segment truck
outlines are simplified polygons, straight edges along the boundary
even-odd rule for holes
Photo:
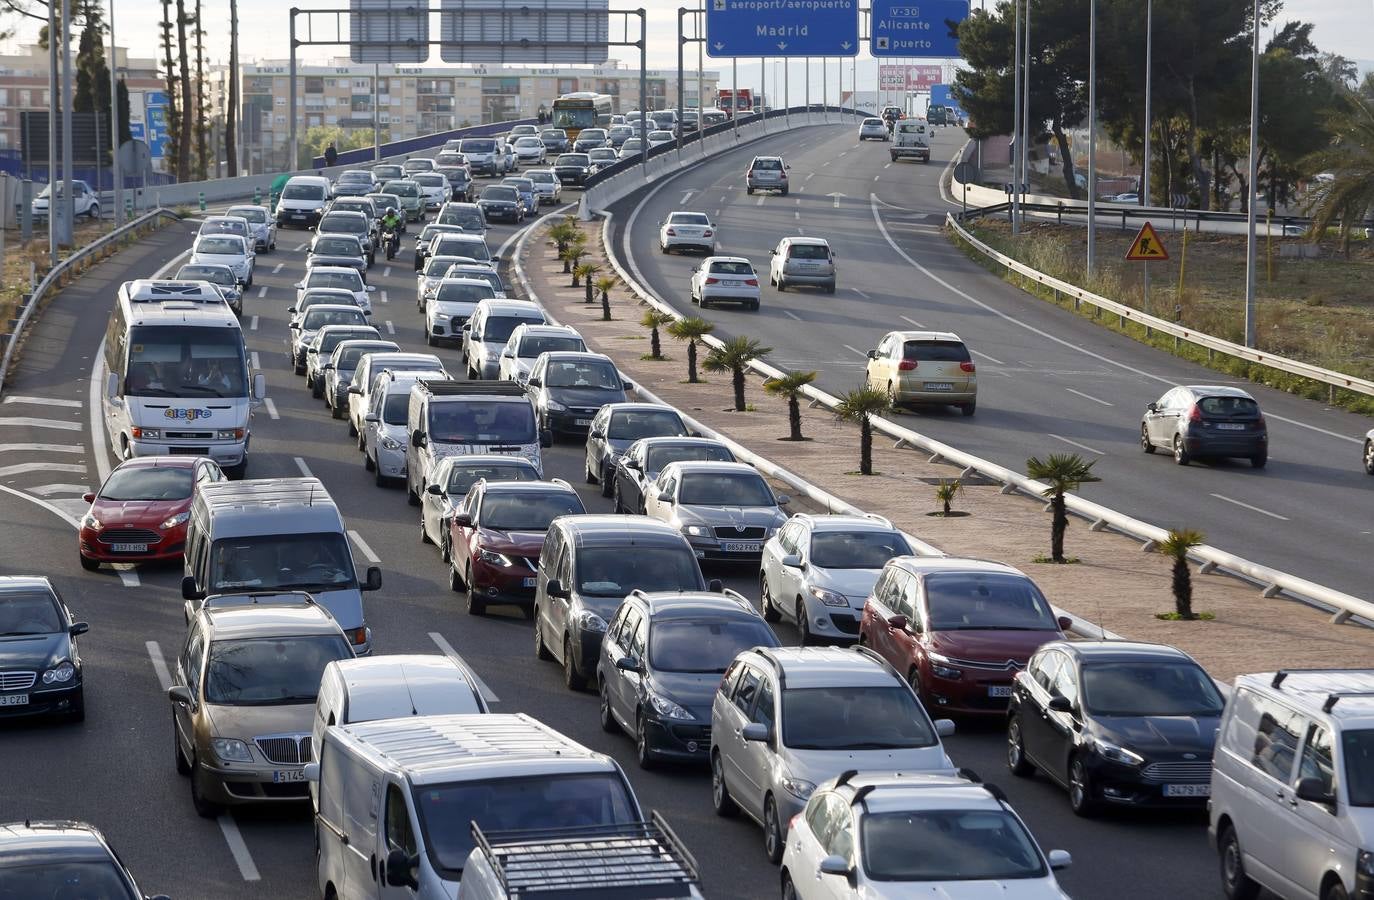
[[[719,89],[717,98],[716,107],[729,117],[733,118],[737,110],[743,115],[749,115],[753,110],[753,98],[751,89]]]
[[[929,140],[931,127],[925,119],[917,118],[906,118],[894,122],[893,138],[890,147],[890,157],[893,162],[906,158],[917,158],[923,163],[928,163],[930,158]]]

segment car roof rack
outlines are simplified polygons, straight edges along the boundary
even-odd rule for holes
[[[200,609],[209,610],[260,605],[285,606],[316,606],[316,600],[310,593],[302,591],[253,591],[251,592],[229,592],[208,596],[200,603]]]
[[[419,389],[434,396],[464,396],[471,395],[518,396],[523,397],[527,396],[526,391],[514,382],[494,381],[445,380],[429,380],[421,383]]]
[[[786,679],[784,669],[775,656],[770,652],[770,648],[760,647],[754,647],[752,652],[767,661],[774,671],[777,677],[780,690],[786,690]]]
[[[1323,713],[1330,713],[1334,706],[1343,698],[1374,697],[1374,691],[1341,691],[1329,693],[1322,707]]]
[[[1328,668],[1318,667],[1316,668],[1303,668],[1281,669],[1274,674],[1271,683],[1271,688],[1280,688],[1288,676],[1295,674],[1337,674],[1348,673],[1371,674],[1374,670],[1367,668]]]
[[[556,898],[562,900],[643,900],[682,897],[701,880],[695,859],[659,814],[654,811],[650,821],[584,827],[484,832],[475,821],[470,825],[475,847],[485,858],[509,898]]]

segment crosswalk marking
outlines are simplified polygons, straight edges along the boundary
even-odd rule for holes
[[[82,425],[78,422],[71,422],[60,420],[32,417],[0,417],[0,427],[9,425],[52,428],[71,431],[81,431]]]
[[[85,475],[87,467],[83,464],[46,462],[35,462],[21,463],[0,467],[0,477],[7,477],[34,471],[53,472],[66,472]]]
[[[83,405],[81,401],[30,396],[12,395],[4,398],[3,403],[8,404],[17,403],[34,404],[75,408],[81,408]]]
[[[75,445],[44,443],[6,443],[0,445],[0,452],[23,451],[50,453],[65,453],[82,454],[86,452],[85,448],[81,445]]]

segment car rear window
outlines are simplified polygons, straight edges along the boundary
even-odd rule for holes
[[[827,260],[829,256],[829,246],[822,244],[792,244],[789,248],[788,257],[794,259]]]
[[[1259,405],[1253,399],[1246,397],[1212,396],[1201,398],[1197,404],[1206,415],[1251,418],[1259,417]]]
[[[710,271],[715,274],[742,275],[746,276],[754,274],[751,264],[747,262],[717,262],[712,264]]]
[[[709,219],[705,214],[697,213],[680,213],[672,213],[669,218],[669,224],[699,225],[702,226],[709,225]]]
[[[961,342],[926,340],[911,340],[904,343],[903,356],[905,360],[945,362],[966,362],[971,360],[969,352]]]
[[[776,171],[782,169],[782,165],[781,160],[775,159],[756,159],[753,164],[753,168],[757,170],[763,170]]]
[[[197,245],[197,252],[214,255],[232,255],[245,253],[242,241],[236,237],[204,237]]]
[[[490,187],[483,191],[482,195],[482,199],[486,200],[505,201],[513,201],[517,199],[516,193],[515,189],[510,187],[494,186]]]

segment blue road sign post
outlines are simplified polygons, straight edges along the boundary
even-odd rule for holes
[[[958,22],[967,18],[969,11],[969,0],[872,0],[870,51],[874,57],[935,58],[957,58],[959,53],[956,39],[950,36],[946,20]]]
[[[764,57],[857,56],[859,48],[859,0],[706,0],[706,53],[713,58]]]

